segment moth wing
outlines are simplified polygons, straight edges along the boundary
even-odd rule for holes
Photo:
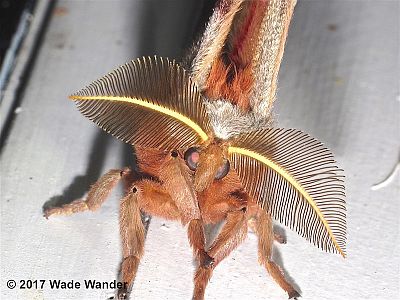
[[[241,10],[244,0],[220,0],[216,6],[203,34],[203,35],[198,44],[197,52],[192,63],[191,74],[193,78],[202,90],[204,88],[212,66],[214,62],[218,59],[222,52],[233,26],[236,14]]]
[[[318,141],[303,132],[293,129],[274,129],[260,130],[239,136],[229,148],[231,164],[238,174],[246,191],[258,201],[259,205],[270,213],[273,218],[292,229],[323,250],[336,252],[345,256],[346,236],[346,217],[345,194],[342,171],[338,168],[331,152]]]
[[[296,2],[296,0],[275,0],[267,1],[261,0],[247,1],[221,0],[216,7],[203,36],[200,41],[197,53],[192,63],[192,76],[202,90],[212,99],[225,99],[237,105],[246,111],[250,109],[259,118],[270,118],[276,94],[278,75],[290,22]]]
[[[129,62],[69,97],[77,103],[77,107],[82,114],[92,120],[100,127],[126,143],[164,150],[172,150],[197,144],[208,139],[207,133],[210,132],[210,124],[202,98],[195,84],[191,81],[187,72],[173,61],[157,57],[152,58],[146,57]]]
[[[268,5],[256,36],[256,42],[253,49],[251,67],[253,79],[253,84],[250,93],[250,104],[255,114],[264,117],[269,117],[276,97],[277,83],[279,70],[283,54],[290,23],[297,0],[273,0],[268,2]]]

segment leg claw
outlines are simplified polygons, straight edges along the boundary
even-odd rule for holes
[[[124,300],[129,298],[128,292],[127,289],[122,288],[117,291],[116,300]]]
[[[43,216],[47,219],[49,219],[49,217],[57,212],[57,207],[53,208],[49,208],[44,211]]]
[[[296,299],[302,296],[295,290],[293,290],[289,292],[288,291],[289,299]]]

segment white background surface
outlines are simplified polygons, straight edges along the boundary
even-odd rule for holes
[[[42,290],[8,290],[5,283],[9,279],[53,279],[82,281],[87,278],[110,282],[116,278],[121,257],[118,230],[118,189],[97,213],[84,213],[47,220],[42,217],[42,206],[48,201],[69,201],[81,196],[98,177],[109,169],[122,167],[130,161],[128,147],[101,132],[94,124],[82,117],[66,96],[121,64],[142,55],[179,56],[184,48],[182,40],[191,34],[190,20],[194,18],[195,8],[186,1],[59,1],[51,18],[22,99],[20,113],[16,115],[10,134],[1,156],[1,299],[105,299],[113,293],[105,290],[52,290],[47,286]],[[371,186],[385,178],[399,159],[399,1],[300,1],[295,11],[280,76],[277,109],[279,126],[300,128],[324,142],[333,150],[340,165],[345,170],[348,207],[348,259],[322,252],[291,231],[286,229],[288,244],[278,246],[277,258],[283,261],[285,269],[301,290],[303,299],[399,299],[399,251],[399,175],[386,187],[372,192]],[[141,263],[133,291],[133,299],[191,299],[193,264],[185,230],[178,224],[153,218],[146,242],[146,253]],[[217,267],[206,292],[206,299],[287,299],[286,295],[257,263],[256,238],[251,233],[245,243]]]

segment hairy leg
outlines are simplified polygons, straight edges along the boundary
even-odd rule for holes
[[[205,252],[205,237],[202,217],[199,207],[196,193],[193,187],[192,176],[191,172],[185,162],[177,151],[172,151],[171,155],[167,155],[164,162],[160,167],[160,172],[156,175],[162,183],[163,188],[169,193],[180,213],[180,217],[182,225],[188,224],[187,232],[189,242],[193,250],[194,256],[200,264],[205,267],[210,267],[214,260]]]
[[[165,219],[174,220],[180,220],[180,214],[173,200],[160,183],[146,179],[134,182],[129,190],[127,195],[122,199],[120,207],[120,232],[122,241],[123,257],[120,272],[121,281],[127,283],[125,288],[119,290],[117,295],[118,299],[127,299],[129,291],[131,288],[135,278],[141,258],[144,252],[145,230],[141,218],[141,210],[153,216],[158,216]]]
[[[52,215],[68,215],[88,210],[94,211],[98,209],[103,203],[107,198],[113,189],[120,180],[127,178],[131,174],[131,170],[128,167],[123,169],[114,169],[109,171],[99,179],[96,183],[92,185],[85,200],[79,199],[72,202],[64,205],[60,207],[55,207],[45,210],[44,215],[47,218]]]
[[[190,245],[193,249],[194,255],[199,261],[199,266],[206,268],[212,267],[214,263],[214,259],[205,251],[205,238],[203,222],[200,220],[196,219],[190,221],[188,227],[188,237]]]
[[[145,230],[142,222],[140,209],[138,202],[138,195],[136,187],[133,187],[131,191],[121,200],[120,207],[120,219],[119,223],[120,227],[120,233],[122,245],[123,259],[120,268],[120,277],[122,282],[124,282],[124,287],[118,291],[117,298],[120,299],[127,299],[128,293],[135,278],[141,258],[144,252]]]
[[[271,276],[280,286],[284,290],[288,293],[289,299],[299,297],[300,295],[294,288],[291,284],[287,282],[282,271],[280,267],[272,261],[272,246],[274,238],[273,225],[270,215],[261,209],[260,208],[257,218],[256,232],[258,236],[258,248],[259,262],[266,268],[268,272]]]
[[[135,278],[142,255],[144,251],[145,230],[141,218],[141,210],[153,215],[172,220],[180,220],[180,214],[178,209],[170,196],[161,185],[162,184],[147,179],[139,180],[137,175],[128,168],[124,168],[123,170],[115,169],[109,171],[99,179],[96,183],[92,185],[88,193],[86,200],[76,200],[61,207],[57,207],[46,210],[44,214],[46,218],[52,215],[69,215],[78,212],[89,210],[94,211],[100,208],[118,182],[123,179],[125,186],[125,197],[121,200],[120,209],[120,233],[122,242],[123,258],[120,268],[120,273],[121,281],[127,283],[125,287],[118,291],[117,299],[126,299],[130,288]]]
[[[144,179],[136,182],[135,181],[133,186],[136,187],[138,195],[138,202],[141,210],[142,210],[150,215],[160,217],[164,219],[171,220],[180,220],[181,215],[175,203],[168,192],[165,189],[161,183],[147,179]]]
[[[138,188],[141,195],[139,200],[140,204],[140,208],[149,214],[154,216],[158,216],[170,220],[180,220],[182,216],[175,199],[171,197],[165,186],[160,184],[160,183],[148,180],[144,180],[134,183]],[[189,242],[193,248],[195,257],[199,260],[200,265],[207,267],[211,266],[213,264],[213,260],[206,252],[204,248],[205,246],[205,241],[204,230],[202,221],[198,219],[194,219],[189,222],[188,229],[188,236]]]
[[[215,260],[218,263],[228,256],[239,244],[243,242],[247,235],[248,228],[247,225],[246,213],[242,210],[239,211],[231,212],[227,214],[226,222],[221,231],[211,246],[208,252]]]
[[[275,242],[276,241],[281,244],[286,244],[286,239],[285,235],[279,233],[275,231],[275,228],[273,232]],[[257,232],[256,225],[257,227],[257,222],[255,217],[253,217],[248,220],[248,225],[251,230],[255,233]]]
[[[200,266],[197,268],[194,279],[194,286],[193,299],[198,300],[204,299],[205,289],[212,275],[213,269],[237,247],[245,238],[247,234],[247,222],[246,213],[242,210],[241,210],[228,213],[225,224],[214,242],[211,246],[208,252],[209,255],[214,258],[214,264],[212,268],[207,268]]]

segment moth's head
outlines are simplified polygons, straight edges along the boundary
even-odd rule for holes
[[[201,192],[208,188],[214,180],[219,180],[226,176],[230,169],[230,164],[228,158],[227,146],[223,143],[214,141],[203,147],[191,147],[185,151],[184,158],[188,167],[195,172],[194,179],[194,187],[197,192]]]

